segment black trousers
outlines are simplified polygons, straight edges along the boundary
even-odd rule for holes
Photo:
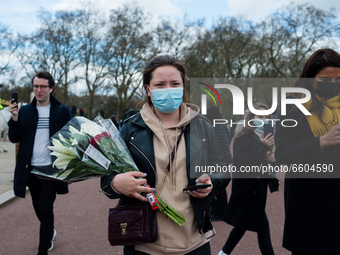
[[[38,246],[39,255],[47,254],[47,250],[51,247],[51,242],[53,235],[54,226],[54,222],[53,205],[56,198],[56,181],[44,180],[40,179],[35,175],[30,173],[27,186],[29,187],[33,205],[36,215],[40,222],[39,247]]]
[[[209,242],[205,244],[198,248],[193,251],[186,254],[184,255],[211,255],[210,243]],[[134,251],[133,255],[149,255],[149,254],[139,251]]]
[[[258,242],[260,250],[263,255],[274,255],[274,252],[272,247],[270,235],[269,224],[267,216],[265,214],[263,221],[262,227],[260,231],[258,233],[257,231],[258,238]],[[227,254],[231,254],[232,251],[241,239],[246,231],[246,230],[238,228],[239,227],[234,227],[230,233],[230,234],[223,248],[223,252]]]

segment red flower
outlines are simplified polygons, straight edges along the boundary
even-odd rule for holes
[[[101,138],[108,138],[112,136],[107,132],[103,132],[103,133],[97,135],[91,139],[90,144],[96,148],[97,148],[99,143],[100,143]]]

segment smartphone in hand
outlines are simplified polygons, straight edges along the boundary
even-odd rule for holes
[[[18,105],[18,92],[12,92],[12,98],[11,103],[13,104],[15,101]],[[18,106],[15,107],[18,108]]]
[[[273,128],[272,124],[264,124],[264,132],[263,137],[266,137],[269,133],[273,133],[271,134],[274,135],[274,126]]]
[[[188,191],[188,190],[190,191],[194,190],[207,188],[211,186],[211,184],[199,184],[201,185],[196,185],[190,186],[186,188],[183,189],[183,191]]]

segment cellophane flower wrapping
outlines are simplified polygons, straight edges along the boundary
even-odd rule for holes
[[[99,114],[92,122],[84,117],[76,117],[72,119],[59,131],[51,137],[51,142],[52,146],[47,147],[51,150],[52,160],[53,164],[48,166],[36,166],[31,172],[43,178],[71,182],[75,182],[109,175],[114,172],[119,174],[131,171],[139,171],[126,145],[119,132],[110,119],[104,119]],[[186,219],[172,208],[163,200],[154,193],[145,194],[154,210],[159,209],[180,226],[184,225]]]
[[[32,172],[44,178],[53,179],[70,182],[75,182],[92,178],[96,178],[108,175],[114,172],[119,173],[123,173],[131,171],[139,171],[132,158],[119,132],[110,119],[103,119],[99,114],[92,122],[84,117],[76,117],[72,119],[59,131],[51,137],[51,143],[53,146],[48,147],[51,151],[53,166],[43,166],[35,167]]]

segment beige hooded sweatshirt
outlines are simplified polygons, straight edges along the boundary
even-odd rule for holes
[[[174,209],[186,218],[186,224],[181,227],[171,220],[164,213],[157,211],[158,238],[156,242],[135,246],[135,250],[141,251],[149,254],[156,255],[170,254],[175,255],[186,254],[196,249],[209,241],[204,235],[199,233],[198,225],[195,219],[194,209],[190,201],[190,195],[183,193],[183,189],[188,186],[187,170],[186,165],[186,148],[184,136],[182,136],[177,150],[176,150],[174,159],[170,166],[170,171],[167,175],[161,189],[161,184],[166,173],[165,169],[169,163],[170,156],[181,132],[182,127],[188,124],[192,118],[198,115],[199,111],[199,106],[181,103],[180,107],[180,120],[178,124],[168,128],[164,126],[155,114],[152,107],[146,102],[141,111],[141,115],[145,123],[154,132],[153,140],[156,168],[156,193]]]

